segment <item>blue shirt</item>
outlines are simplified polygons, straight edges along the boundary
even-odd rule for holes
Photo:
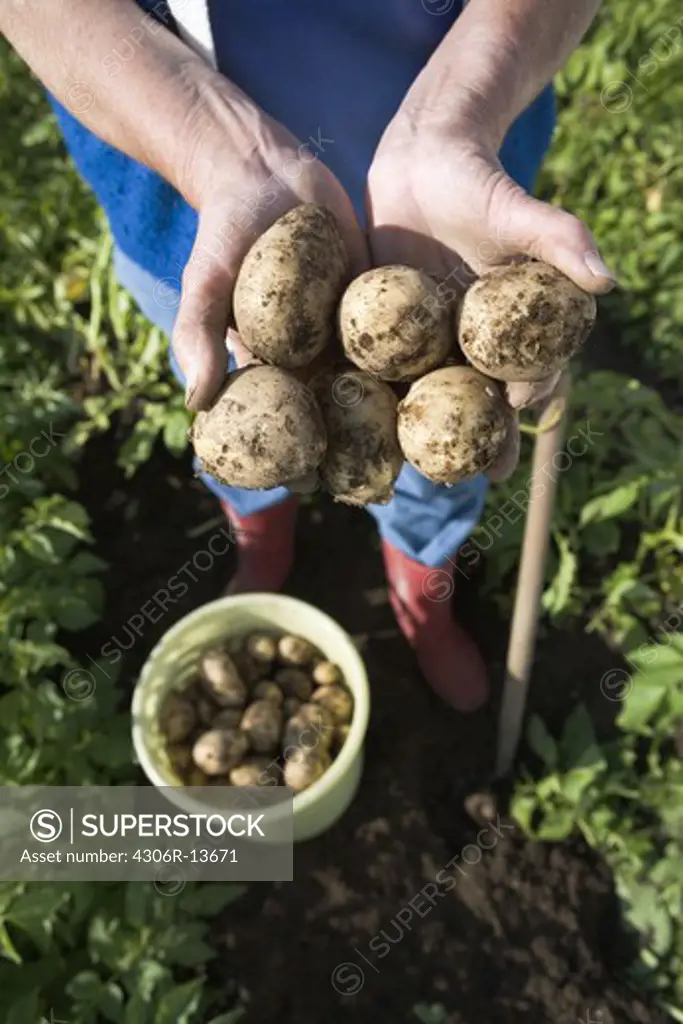
[[[204,41],[216,66],[268,113],[286,126],[337,174],[362,219],[366,176],[378,141],[412,83],[459,14],[463,4],[455,0],[137,0],[141,7],[153,12],[173,31],[192,35],[193,25],[204,23]],[[115,241],[127,256],[157,277],[178,279],[192,249],[198,218],[181,196],[154,172],[137,163],[89,132],[62,106],[52,99],[68,147],[81,174],[92,186],[109,219]],[[509,133],[500,156],[509,173],[524,187],[530,188],[553,129],[554,106],[551,89],[545,90]],[[103,74],[126,74],[125,63],[135,57],[135,48],[123,41],[104,64]],[[140,103],[154,102],[163,107],[163,99],[140,97]],[[166,2],[179,20],[171,18]]]

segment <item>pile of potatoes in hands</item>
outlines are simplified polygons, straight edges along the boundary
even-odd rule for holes
[[[389,502],[404,458],[432,481],[451,485],[487,471],[518,443],[516,415],[505,400],[505,382],[539,382],[563,368],[586,340],[596,318],[596,301],[552,266],[530,260],[499,268],[472,285],[460,301],[425,273],[403,265],[372,268],[350,282],[347,254],[332,214],[322,207],[306,203],[288,212],[257,240],[243,260],[232,300],[237,331],[255,361],[230,375],[211,409],[197,415],[190,434],[202,467],[224,483],[245,488],[268,488],[284,484],[297,491],[323,487],[338,500],[357,505]]]
[[[226,644],[209,648],[202,653],[198,675],[167,696],[160,710],[160,725],[172,771],[187,785],[288,786],[298,794],[323,775],[341,749],[347,737],[353,713],[353,699],[338,666],[326,660],[320,651],[305,638],[286,634],[255,633],[232,639]]]

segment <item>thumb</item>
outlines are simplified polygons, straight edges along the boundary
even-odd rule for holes
[[[200,218],[195,244],[183,274],[181,301],[172,337],[172,348],[185,378],[187,408],[196,411],[208,408],[222,385],[228,367],[228,352],[226,342],[236,270],[231,264],[225,243],[217,235],[214,224],[207,218]]]
[[[511,257],[525,254],[554,266],[585,291],[598,294],[610,291],[616,283],[615,277],[601,259],[596,242],[592,234],[580,220],[567,212],[530,196],[500,169],[497,185],[492,194],[489,214],[491,223],[495,228],[493,233],[499,240],[505,254]]]

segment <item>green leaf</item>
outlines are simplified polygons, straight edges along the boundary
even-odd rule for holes
[[[575,828],[576,822],[573,812],[568,808],[563,807],[558,809],[546,810],[542,821],[537,831],[537,837],[542,840],[558,842],[568,837]]]
[[[10,937],[9,933],[5,924],[0,921],[0,955],[11,962],[18,965],[22,963],[22,959],[20,955],[17,951]]]
[[[635,479],[628,482],[603,495],[596,497],[584,505],[580,515],[580,525],[585,526],[590,523],[599,522],[617,517],[632,508],[638,498],[645,482],[641,479]]]
[[[246,1014],[246,1011],[244,1007],[239,1006],[230,1011],[212,1019],[208,1024],[236,1024],[243,1019]]]
[[[554,769],[558,764],[558,753],[557,744],[538,715],[533,714],[530,720],[527,732],[527,737],[529,745],[533,751],[544,763],[547,768]]]
[[[194,980],[166,991],[160,998],[153,1024],[195,1024],[195,1015],[199,1008],[201,1000],[201,994],[203,982],[199,980]]]
[[[243,895],[247,890],[246,886],[238,884],[200,883],[193,887],[184,890],[181,896],[183,910],[200,917],[213,917]]]
[[[560,534],[556,534],[555,538],[559,551],[559,564],[555,575],[550,585],[543,595],[542,603],[544,608],[552,615],[558,615],[567,609],[571,595],[577,570],[578,560],[571,548],[568,540]]]
[[[11,1007],[8,1008],[7,1014],[4,1020],[4,1024],[32,1024],[39,1020],[39,992],[35,990],[32,992],[24,995],[13,1001]]]

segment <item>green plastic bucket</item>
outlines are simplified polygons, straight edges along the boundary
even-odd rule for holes
[[[132,736],[137,757],[149,781],[157,787],[182,787],[182,781],[173,771],[166,755],[159,725],[160,707],[168,692],[183,685],[184,680],[196,671],[201,650],[206,646],[238,634],[265,629],[281,630],[306,637],[320,649],[327,658],[339,666],[354,697],[354,712],[348,736],[338,756],[323,776],[306,790],[293,798],[294,841],[302,841],[323,833],[337,821],[350,804],[357,790],[362,770],[364,741],[369,717],[369,688],[365,665],[350,636],[328,615],[303,601],[279,594],[256,593],[221,598],[202,606],[175,624],[153,649],[143,668],[133,696],[132,709]],[[191,789],[165,789],[165,796],[187,812],[206,813],[211,788],[203,788],[201,804],[191,798]]]

